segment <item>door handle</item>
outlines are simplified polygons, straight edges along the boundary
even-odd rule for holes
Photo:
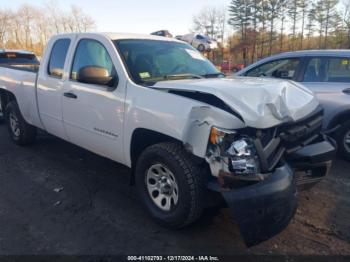
[[[350,88],[347,88],[343,90],[343,93],[350,95]]]
[[[68,93],[64,93],[64,95],[65,97],[73,99],[77,99],[77,95],[73,94],[75,93],[66,92]]]

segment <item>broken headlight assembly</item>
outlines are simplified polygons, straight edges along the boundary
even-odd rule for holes
[[[241,137],[233,141],[231,145],[226,151],[230,157],[230,168],[235,174],[240,175],[254,175],[259,173],[259,160],[256,153],[255,147],[253,142],[250,138],[246,137]]]
[[[259,180],[260,176],[259,159],[255,147],[253,139],[246,135],[242,135],[235,131],[222,129],[214,127],[212,127],[208,147],[207,158],[214,176],[219,176],[220,173],[232,174],[236,179]]]

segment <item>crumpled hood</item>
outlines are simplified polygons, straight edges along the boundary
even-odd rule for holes
[[[192,91],[211,94],[216,96],[224,102],[233,110],[241,115],[247,126],[258,128],[268,128],[285,122],[298,120],[306,116],[316,109],[319,104],[318,101],[312,92],[296,82],[276,79],[241,77],[229,77],[227,78],[203,79],[188,80],[162,81],[156,83],[152,88],[159,89],[185,91]]]

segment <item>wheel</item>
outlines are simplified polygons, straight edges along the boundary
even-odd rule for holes
[[[202,44],[201,43],[198,47],[198,51],[203,52],[205,51],[205,46]]]
[[[337,142],[338,146],[338,152],[348,160],[350,160],[350,120],[348,121],[346,121],[337,132],[335,138]]]
[[[17,102],[13,101],[12,101],[7,104],[5,112],[5,117],[8,127],[9,132],[12,139],[16,144],[21,145],[27,145],[33,143],[36,137],[36,131],[37,131],[35,127],[27,123],[20,112]]]
[[[205,180],[199,166],[185,150],[179,144],[166,142],[153,145],[145,149],[139,157],[135,170],[135,179],[137,190],[142,202],[153,218],[159,223],[165,226],[173,228],[181,228],[195,221],[202,214],[205,188]]]

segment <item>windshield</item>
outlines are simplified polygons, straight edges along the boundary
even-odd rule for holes
[[[211,62],[210,62],[195,49],[185,43],[182,43],[171,41],[145,40],[135,39],[130,40],[116,40],[114,42],[122,57],[132,79],[139,84],[151,84],[160,81],[179,79],[192,78],[217,77],[222,75]]]

